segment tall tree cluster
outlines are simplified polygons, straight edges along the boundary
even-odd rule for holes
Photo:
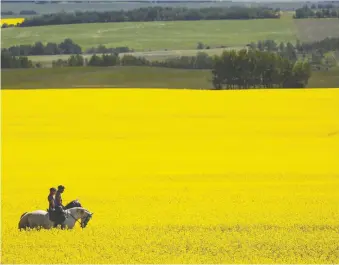
[[[5,68],[3,69],[10,68],[32,68],[34,67],[32,61],[30,61],[27,57],[23,56],[13,56],[10,54],[2,52],[1,55],[1,68]]]
[[[214,64],[212,72],[213,78],[212,82],[216,89],[238,89],[261,88],[302,88],[306,86],[311,75],[311,67],[309,63],[305,62],[292,62],[276,53],[264,52],[257,50],[248,50],[244,49],[237,52],[235,51],[224,51],[222,55],[214,57]]]

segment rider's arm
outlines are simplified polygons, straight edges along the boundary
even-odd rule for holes
[[[63,204],[61,202],[61,196],[56,196],[55,200],[57,201],[58,205],[59,205]]]
[[[50,202],[52,206],[52,207],[54,210],[55,206],[54,200],[51,200]]]

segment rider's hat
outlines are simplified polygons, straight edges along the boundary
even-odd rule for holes
[[[62,185],[59,185],[58,188],[59,191],[64,190],[66,188]]]

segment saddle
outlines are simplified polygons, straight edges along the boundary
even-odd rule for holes
[[[47,209],[47,211],[49,215],[49,220],[55,223],[54,226],[55,228],[58,225],[63,223],[66,219],[66,215],[64,211],[60,211]]]

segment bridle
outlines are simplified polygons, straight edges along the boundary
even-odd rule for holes
[[[68,214],[76,221],[74,222],[78,222],[80,224],[81,228],[83,228],[82,223],[77,219],[70,213]]]
[[[85,219],[84,222],[81,222],[74,217],[70,212],[69,214],[75,221],[79,223],[82,229],[86,227],[87,225],[87,224],[91,218],[93,214],[92,212],[92,214],[88,214]]]

